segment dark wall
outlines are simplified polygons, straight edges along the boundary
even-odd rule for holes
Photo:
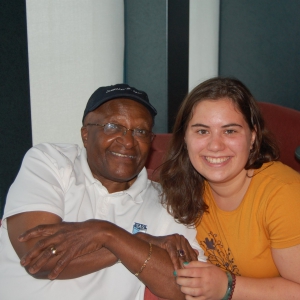
[[[253,93],[257,100],[274,103],[300,110],[300,98],[299,94],[300,82],[300,19],[299,15],[300,7],[300,1],[264,0],[221,0],[220,13],[220,60],[219,71],[221,76],[232,76],[236,77],[245,83]]]
[[[154,105],[158,112],[156,119],[154,130],[156,132],[164,132],[167,128],[167,38],[166,17],[167,11],[166,2],[161,0],[125,0],[125,56],[124,81],[130,85],[147,92],[151,103]]]
[[[177,113],[181,103],[188,92],[189,66],[189,0],[181,1],[183,0],[173,0],[171,1],[167,1],[168,5],[168,64],[167,62],[168,70],[168,132],[172,132]]]
[[[19,169],[23,157],[25,153],[32,145],[30,107],[29,80],[27,46],[26,11],[25,0],[23,1],[0,1],[0,60],[1,64],[0,73],[0,205],[0,218],[2,217],[4,204],[7,192]]]
[[[155,123],[154,132],[159,133],[170,132],[172,129],[176,113],[181,102],[188,91],[188,61],[189,39],[189,0],[174,0],[170,1],[156,0],[125,0],[125,73],[124,79],[126,83],[140,89],[145,90],[148,94],[151,102],[156,108],[158,112]]]

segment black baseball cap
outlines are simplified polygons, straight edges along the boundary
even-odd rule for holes
[[[113,99],[120,98],[125,98],[133,100],[138,102],[144,105],[150,112],[153,118],[153,120],[157,113],[156,109],[151,105],[149,101],[148,96],[145,92],[137,89],[126,84],[115,84],[117,85],[106,86],[98,88],[91,96],[88,101],[84,112],[82,121],[83,123],[85,118],[88,113],[93,111],[100,106],[106,102]]]

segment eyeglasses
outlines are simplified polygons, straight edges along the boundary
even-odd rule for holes
[[[132,136],[137,140],[144,143],[151,143],[154,137],[154,134],[148,130],[136,128],[134,129],[129,129],[122,125],[113,123],[99,124],[88,123],[86,126],[97,126],[102,127],[105,134],[109,136],[113,136],[120,137],[126,135],[127,131],[132,131]]]

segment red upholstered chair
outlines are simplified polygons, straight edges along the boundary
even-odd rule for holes
[[[300,161],[296,158],[295,153],[296,148],[300,145],[300,111],[294,110],[289,108],[274,104],[262,102],[259,102],[259,105],[266,123],[267,128],[274,134],[279,144],[280,150],[280,161],[288,165],[300,173]]]
[[[146,163],[146,167],[148,172],[148,175],[150,179],[154,180],[157,178],[155,172],[153,175],[153,173],[157,167],[161,165],[166,150],[171,137],[171,134],[157,134],[154,139],[152,143],[150,154]]]
[[[150,290],[146,287],[144,296],[144,300],[158,300],[161,298],[159,298],[150,292]]]

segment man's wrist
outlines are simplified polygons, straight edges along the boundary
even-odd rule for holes
[[[114,238],[115,233],[115,229],[117,226],[110,222],[101,220],[99,226],[100,224],[98,232],[100,235],[100,239],[103,243],[103,246],[109,249],[109,245],[110,241]]]
[[[135,236],[144,241],[150,242],[151,236],[151,235],[141,232],[139,232],[135,234]]]

